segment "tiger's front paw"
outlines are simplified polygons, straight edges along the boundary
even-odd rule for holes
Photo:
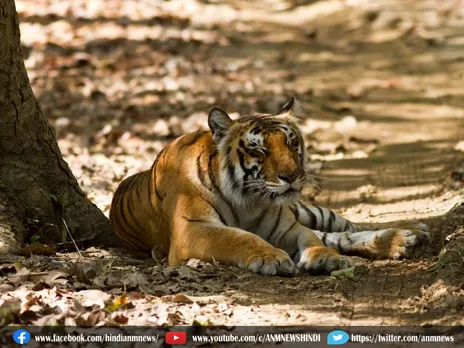
[[[261,250],[254,253],[248,258],[244,265],[239,265],[240,268],[244,268],[263,275],[271,275],[292,276],[297,274],[298,270],[294,263],[286,252],[277,248],[268,248],[270,249]]]
[[[332,271],[351,267],[353,264],[351,258],[341,255],[333,249],[323,246],[315,246],[307,248],[303,253],[300,260],[297,266],[302,269],[312,274],[330,274]]]
[[[386,255],[383,257],[391,258],[396,260],[404,258],[410,258],[413,254],[416,246],[424,244],[428,241],[430,236],[429,232],[417,230],[400,229],[391,228],[378,232],[374,241],[378,245],[380,244],[389,245],[389,247],[379,248],[379,250],[383,250]]]

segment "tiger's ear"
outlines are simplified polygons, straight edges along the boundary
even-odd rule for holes
[[[280,115],[286,113],[290,115],[292,115],[295,104],[295,97],[292,96],[289,102],[288,102],[274,115]]]
[[[213,134],[213,140],[217,143],[224,137],[226,133],[229,128],[233,123],[233,121],[226,112],[219,108],[213,108],[210,112],[208,118],[208,124]]]

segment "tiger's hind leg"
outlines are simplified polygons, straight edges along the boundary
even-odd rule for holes
[[[380,229],[382,230],[370,231],[348,232],[333,233],[316,231],[315,233],[323,240],[324,244],[336,250],[342,254],[358,255],[369,258],[380,259],[395,259],[410,258],[417,246],[424,244],[428,241],[429,235],[428,231],[393,228]]]
[[[374,224],[368,223],[358,223],[354,224],[356,237],[362,240],[364,236],[358,234],[364,234],[368,240],[365,246],[369,251],[365,251],[358,245],[354,246],[360,253],[364,252],[368,257],[377,258],[390,258],[394,259],[411,258],[416,247],[427,243],[430,237],[429,228],[426,224],[415,220],[401,221]],[[369,239],[369,232],[376,237]]]
[[[292,208],[292,212],[300,223],[312,229],[325,245],[336,250],[342,254],[357,255],[370,258],[379,259],[389,258],[394,259],[407,258],[411,257],[416,246],[423,244],[429,239],[428,225],[415,221],[411,221],[377,224],[353,223],[336,213],[328,209],[320,207],[304,204],[298,201]]]

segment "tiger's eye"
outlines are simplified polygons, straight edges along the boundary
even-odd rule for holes
[[[262,151],[258,150],[251,150],[250,149],[249,154],[254,157],[261,158],[265,155],[264,154]]]

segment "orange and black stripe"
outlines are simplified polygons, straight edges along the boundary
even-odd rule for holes
[[[150,181],[150,171],[145,171],[129,177],[122,182],[115,193],[112,201],[110,213],[110,221],[114,228],[114,232],[121,241],[133,250],[146,250],[146,245],[139,237],[143,230],[135,213],[135,205],[140,204],[141,200],[141,195],[144,194],[143,189],[146,185],[146,181]]]

